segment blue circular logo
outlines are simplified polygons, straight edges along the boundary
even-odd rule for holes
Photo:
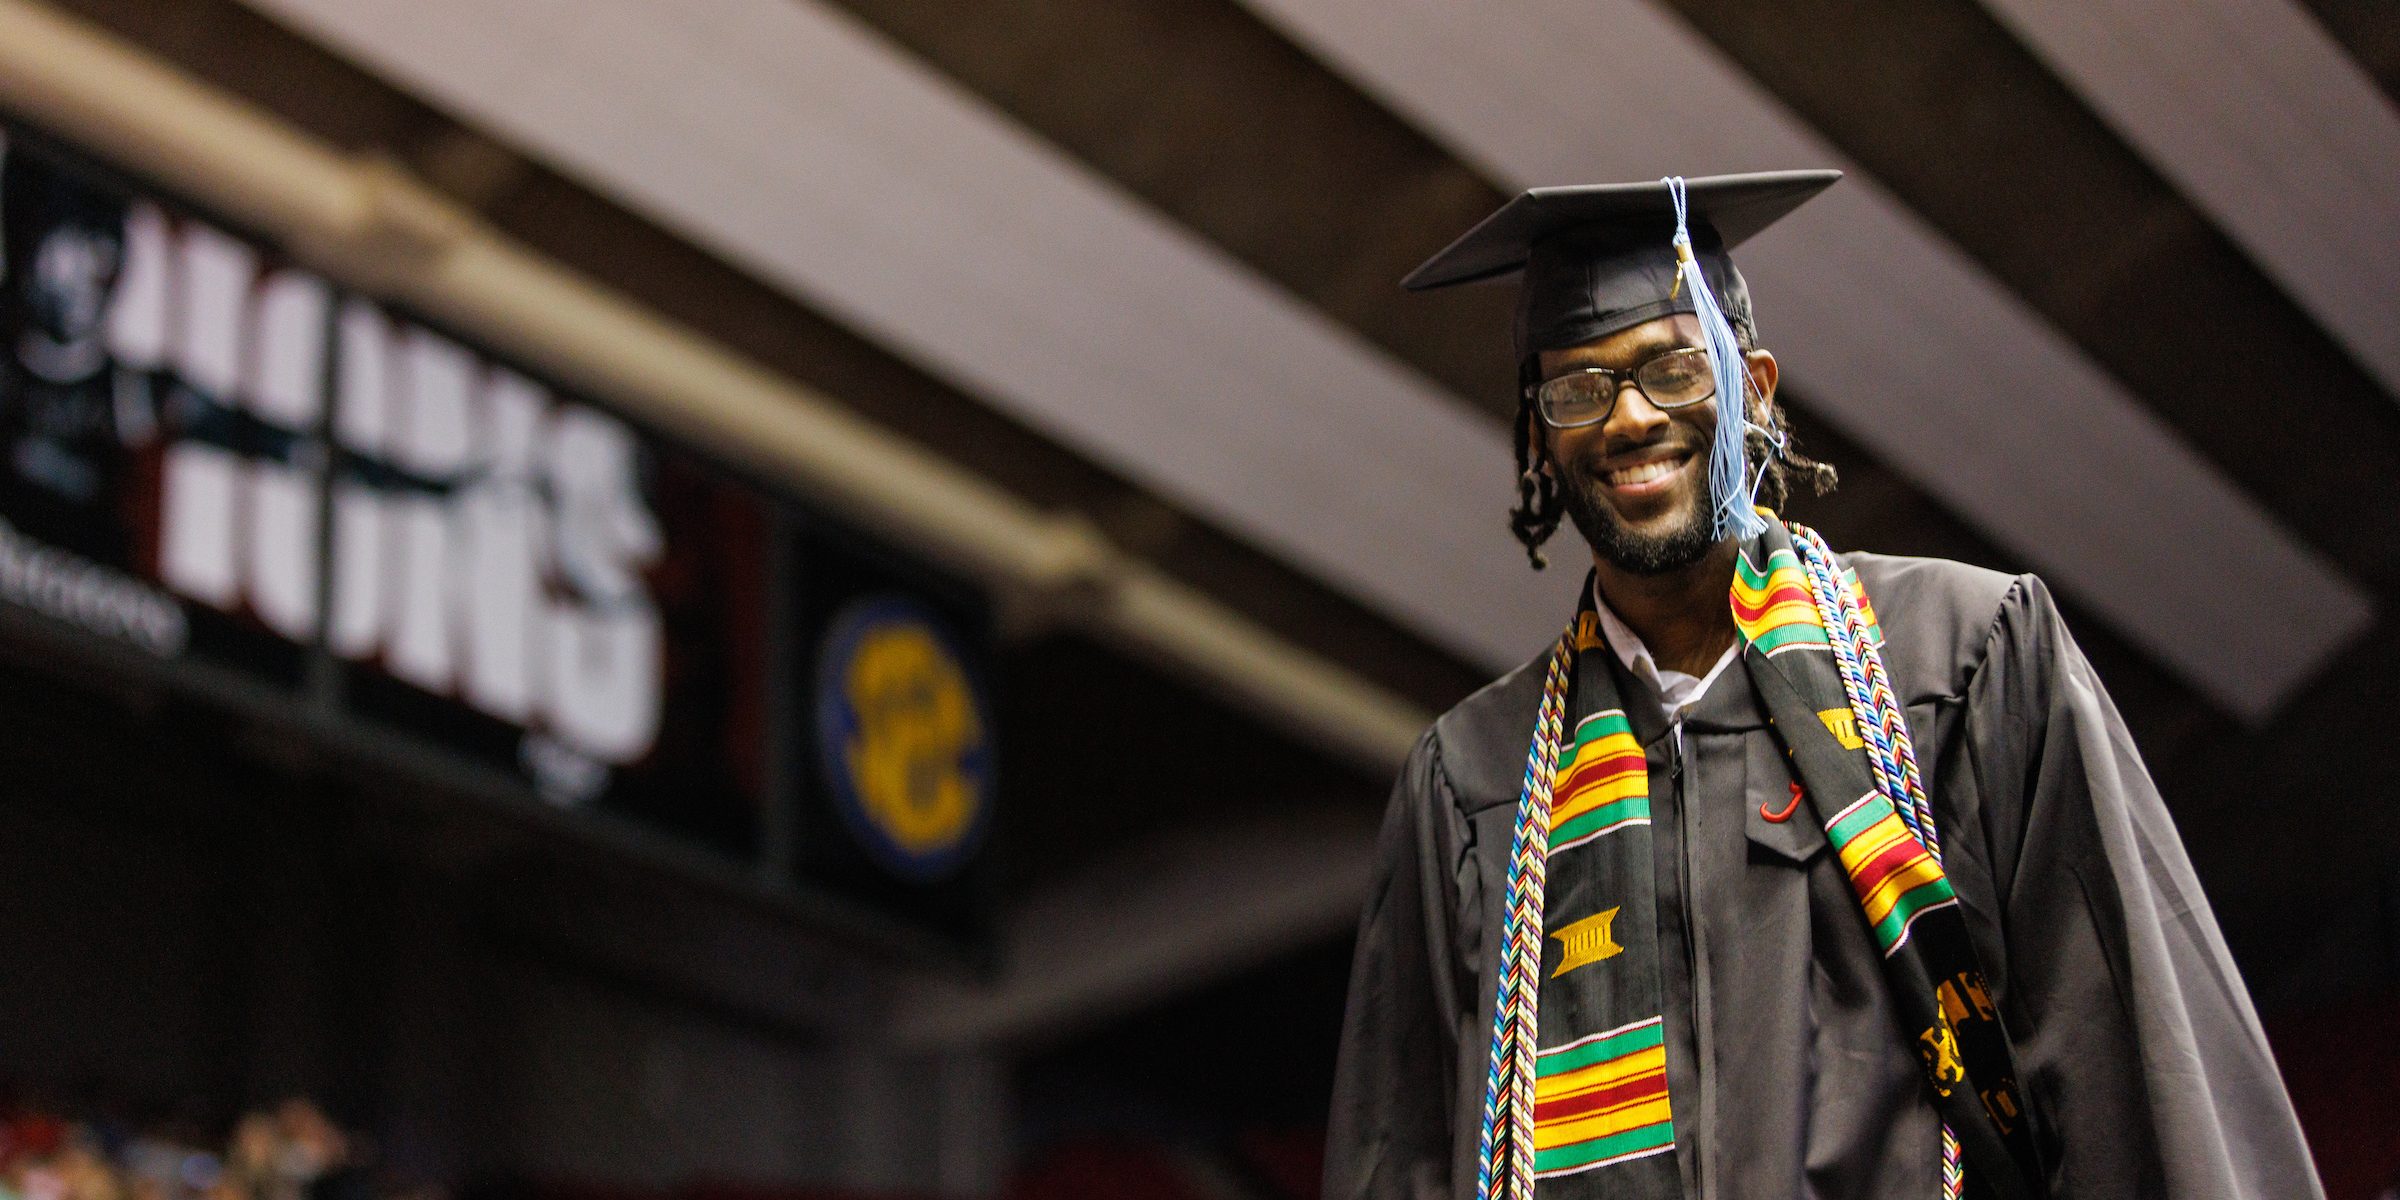
[[[839,610],[825,637],[817,669],[817,732],[822,769],[846,823],[878,862],[898,876],[914,882],[933,882],[955,872],[979,845],[989,821],[994,781],[991,723],[984,698],[956,643],[930,609],[908,597],[885,594],[859,598]]]

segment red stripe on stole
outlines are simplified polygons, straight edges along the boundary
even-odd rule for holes
[[[1535,1119],[1540,1122],[1553,1122],[1619,1106],[1634,1101],[1667,1094],[1668,1089],[1664,1068],[1625,1082],[1588,1092],[1537,1102],[1534,1113]]]
[[[1854,887],[1863,900],[1888,876],[1926,852],[1924,846],[1911,836],[1903,836],[1869,860],[1853,875]]]
[[[1571,796],[1589,784],[1624,773],[1646,770],[1646,757],[1637,750],[1630,753],[1618,754],[1576,766],[1554,790],[1554,796]]]
[[[1777,604],[1789,602],[1809,603],[1813,605],[1813,600],[1808,590],[1803,584],[1795,582],[1785,582],[1771,587],[1756,605],[1744,603],[1738,595],[1732,599],[1732,608],[1737,617],[1743,620],[1754,620]]]

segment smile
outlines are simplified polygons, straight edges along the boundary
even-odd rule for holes
[[[1693,457],[1687,452],[1676,452],[1669,455],[1601,470],[1598,474],[1601,481],[1612,491],[1627,495],[1645,495],[1665,490]]]

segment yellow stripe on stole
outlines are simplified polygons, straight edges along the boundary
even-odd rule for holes
[[[1669,1096],[1659,1095],[1628,1103],[1618,1108],[1561,1122],[1537,1123],[1535,1129],[1535,1145],[1537,1150],[1603,1137],[1668,1120],[1671,1116]]]
[[[1642,752],[1639,742],[1628,733],[1617,732],[1607,734],[1581,746],[1573,760],[1560,768],[1559,774],[1562,779],[1583,764],[1623,755],[1638,755]]]
[[[1778,602],[1760,614],[1762,619],[1781,608],[1796,607],[1807,610],[1806,620],[1822,624],[1813,602],[1813,590],[1805,571],[1785,565],[1767,576],[1762,586],[1753,588],[1737,573],[1732,590],[1733,597],[1745,606],[1754,607],[1781,588],[1796,587],[1804,598]]]
[[[1782,625],[1803,623],[1822,625],[1822,621],[1812,602],[1803,599],[1793,598],[1778,601],[1743,623],[1761,627],[1778,627]],[[1763,592],[1760,596],[1749,598],[1745,603],[1754,604],[1765,596]]]
[[[1762,598],[1787,585],[1796,585],[1804,592],[1809,592],[1809,580],[1801,568],[1783,564],[1767,574],[1760,586],[1752,587],[1738,571],[1733,582],[1733,594],[1746,604],[1754,605]]]
[[[1906,828],[1895,813],[1888,813],[1841,847],[1840,858],[1845,871],[1854,876],[1868,862],[1907,834]]]
[[[1611,1086],[1653,1071],[1663,1070],[1665,1065],[1664,1045],[1652,1047],[1620,1058],[1535,1080],[1536,1102],[1580,1094],[1597,1088]]]
[[[1817,619],[1813,606],[1788,601],[1767,610],[1756,620],[1737,620],[1737,624],[1747,640],[1756,641],[1776,630],[1795,625],[1823,626]],[[1802,610],[1796,616],[1788,610]]]
[[[1941,876],[1941,870],[1928,853],[1921,849],[1888,874],[1860,901],[1871,926],[1888,916],[1900,896],[1912,889]],[[1853,876],[1868,862],[1909,836],[1905,826],[1895,814],[1882,818],[1844,847],[1841,856],[1845,870]]]
[[[1600,806],[1631,797],[1645,796],[1647,792],[1646,768],[1636,767],[1611,776],[1605,776],[1585,786],[1553,807],[1550,826],[1554,830],[1567,821]]]
[[[1941,868],[1929,853],[1921,851],[1890,874],[1862,901],[1862,907],[1866,910],[1870,924],[1880,924],[1892,911],[1900,897],[1917,887],[1943,877]]]
[[[1861,616],[1866,624],[1871,627],[1879,624],[1878,619],[1861,581],[1853,575],[1848,581],[1849,590],[1857,605]]]

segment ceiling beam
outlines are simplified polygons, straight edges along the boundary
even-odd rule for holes
[[[2067,5],[2041,0],[1981,0],[2113,128],[2209,217],[2400,400],[2400,291],[2389,284],[2400,272],[2400,112],[2326,31],[2290,0],[2091,0]]]
[[[548,10],[527,0],[496,6],[483,0],[248,0],[264,10],[897,350],[943,379],[1382,610],[1434,643],[1494,670],[1512,666],[1552,637],[1575,581],[1524,573],[1522,554],[1493,528],[1514,494],[1506,430],[1414,370],[1088,170],[846,15],[816,0],[716,0],[703,20],[641,0],[588,0],[578,6],[580,37],[560,43]]]

